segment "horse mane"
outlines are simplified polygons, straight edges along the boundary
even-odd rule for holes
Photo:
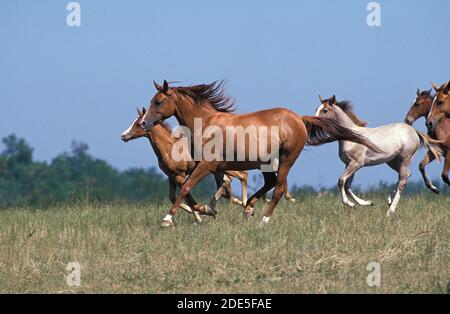
[[[361,120],[357,117],[353,111],[353,106],[351,102],[346,100],[340,102],[336,102],[336,104],[340,109],[344,111],[349,118],[357,125],[361,127],[363,127],[367,126],[367,122]]]
[[[187,87],[175,87],[171,88],[178,93],[191,98],[195,105],[203,105],[207,102],[211,108],[219,112],[225,112],[230,113],[235,111],[234,105],[234,101],[229,97],[225,95],[224,88],[225,84],[223,80],[221,81],[215,81],[209,84],[194,85]]]

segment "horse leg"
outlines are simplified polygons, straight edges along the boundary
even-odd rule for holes
[[[222,175],[222,179],[218,179],[218,178],[220,174],[214,174],[216,181],[217,186],[217,190],[210,202],[209,205],[213,211],[216,211],[216,207],[217,203],[221,196],[225,196],[223,194],[227,187],[231,181],[231,178],[226,175]]]
[[[182,201],[189,193],[193,187],[197,185],[200,180],[204,178],[210,171],[208,163],[200,162],[189,177],[183,184],[180,192],[171,208],[169,210],[168,214],[165,216],[161,225],[163,227],[169,227],[174,226],[172,217],[176,215],[178,207],[179,207]],[[203,207],[198,209],[205,214],[214,215],[215,213],[208,208],[210,207],[201,206]]]
[[[392,203],[393,199],[397,192],[398,188],[398,184],[397,182],[394,188],[390,193],[388,197],[388,205],[390,206]]]
[[[233,196],[231,185],[231,179],[230,181],[226,186],[227,192],[230,196],[231,203],[237,205],[243,205],[243,202],[234,195]]]
[[[197,210],[199,206],[195,200],[189,192],[185,199],[187,203],[188,204],[181,203],[180,206],[183,209],[187,212],[194,215],[194,219],[199,223],[202,223],[202,220]],[[178,185],[181,188],[185,180],[183,176],[177,176],[174,178],[170,178],[169,181],[169,198],[173,205],[174,204],[176,200],[176,189]]]
[[[245,206],[247,202],[247,176],[245,176],[245,177],[241,179],[242,198],[242,205]]]
[[[439,189],[435,187],[429,178],[426,172],[425,168],[429,163],[433,162],[435,158],[433,154],[432,153],[428,151],[427,153],[419,165],[419,169],[425,183],[426,187],[430,189],[433,193],[439,194]]]
[[[275,188],[273,192],[271,201],[267,208],[266,208],[264,216],[260,225],[262,226],[268,223],[271,217],[276,206],[281,198],[285,192],[286,186],[287,176],[292,165],[286,164],[281,164],[278,169],[278,174],[276,177],[276,181]]]
[[[356,171],[361,168],[361,165],[357,162],[353,160],[349,163],[348,163],[344,172],[341,176],[338,181],[338,185],[341,193],[342,199],[343,204],[352,208],[356,205],[353,202],[349,201],[347,195],[346,196],[345,186],[348,179],[353,176]]]
[[[296,202],[296,199],[291,195],[289,191],[288,186],[287,180],[286,179],[285,185],[285,189],[284,196],[286,199],[287,200],[291,202]]]
[[[264,186],[253,195],[252,195],[246,203],[244,210],[244,218],[248,218],[248,217],[253,215],[254,213],[254,206],[258,199],[262,197],[263,196],[275,186],[277,177],[275,173],[271,172],[265,172],[263,173],[264,179]]]
[[[411,174],[408,168],[410,163],[410,159],[406,159],[408,160],[403,160],[400,165],[398,173],[399,173],[399,178],[397,187],[396,192],[389,209],[387,212],[386,216],[388,217],[392,215],[395,211],[401,196],[402,191],[403,191],[407,184],[408,179]]]
[[[399,173],[401,163],[397,157],[396,159],[392,160],[387,163],[390,168],[391,168],[398,173]],[[390,207],[396,194],[398,189],[398,181],[395,185],[395,186],[388,196],[388,204]]]
[[[365,206],[371,206],[374,204],[370,201],[364,200],[355,195],[351,189],[351,185],[353,181],[354,177],[354,173],[351,177],[349,177],[345,184],[345,188],[346,192],[358,205]]]
[[[442,174],[442,179],[446,184],[450,185],[449,175],[450,167],[450,152],[447,152],[445,159],[445,162]]]
[[[225,175],[221,172],[216,172],[218,173],[214,173],[214,177],[216,184],[217,191],[216,194],[218,194],[219,189],[222,193],[218,196],[220,197],[218,198],[223,197],[226,199],[230,200],[230,196],[229,191],[225,185]],[[227,175],[228,180],[230,180],[228,177]]]

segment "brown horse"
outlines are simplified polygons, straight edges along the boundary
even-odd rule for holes
[[[450,119],[445,119],[436,125],[434,130],[428,129],[428,135],[432,138],[436,139],[442,142],[441,147],[444,153],[445,161],[441,177],[445,183],[450,184],[448,175],[450,168]],[[405,123],[411,125],[418,119],[422,117],[427,117],[430,113],[434,97],[431,93],[431,90],[425,91],[421,91],[418,89],[416,98],[406,116]],[[430,152],[428,152],[420,163],[419,168],[426,186],[432,191],[437,194],[439,193],[439,189],[433,185],[426,172],[425,168],[427,165],[435,160],[435,156]]]
[[[254,214],[254,205],[260,197],[273,188],[272,199],[265,212],[262,224],[268,223],[276,205],[286,191],[287,175],[299,156],[305,145],[318,145],[342,139],[358,142],[378,151],[379,149],[362,136],[340,125],[332,119],[302,116],[287,109],[281,108],[265,110],[247,114],[234,114],[233,103],[230,99],[224,95],[223,82],[185,87],[169,87],[168,81],[164,81],[163,85],[155,84],[157,91],[151,101],[149,109],[142,119],[141,126],[147,129],[174,115],[181,126],[186,126],[192,134],[192,147],[195,152],[198,148],[193,141],[199,138],[201,147],[206,147],[213,138],[221,144],[214,147],[215,159],[204,158],[205,153],[200,151],[195,168],[188,180],[184,184],[176,201],[170,209],[162,224],[163,227],[173,226],[172,218],[176,213],[182,199],[197,183],[209,173],[228,170],[241,170],[264,169],[263,174],[265,182],[262,188],[249,198],[244,209],[244,217],[248,217]],[[270,153],[271,158],[267,159],[262,150]],[[256,131],[242,134],[241,129]],[[258,151],[254,146],[260,146]],[[206,135],[211,131],[213,135]],[[236,144],[238,139],[241,145]],[[267,170],[272,167],[272,171]]]
[[[195,166],[195,162],[182,160],[174,160],[171,155],[172,147],[179,140],[172,135],[172,131],[168,125],[163,123],[154,126],[151,130],[147,131],[140,127],[140,122],[146,111],[144,107],[142,112],[138,109],[138,116],[127,130],[121,135],[121,139],[126,142],[142,137],[148,138],[155,153],[157,155],[160,169],[166,174],[169,179],[169,198],[173,204],[176,199],[176,190],[177,186],[181,188],[185,181],[187,176],[191,173]],[[244,171],[226,171],[224,176],[214,175],[217,187],[220,192],[219,197],[222,196],[237,204],[245,203],[247,198],[247,185],[248,173]],[[196,212],[205,213],[215,213],[215,204],[216,200],[211,201],[214,205],[211,209],[198,205],[189,192],[185,197],[188,205],[180,204],[182,208],[189,212],[192,212],[191,207],[194,211],[193,213],[198,222],[202,222]],[[233,196],[231,190],[231,178],[236,178],[241,182],[242,190],[242,202]],[[223,195],[222,191],[226,192]]]
[[[432,85],[436,92],[430,112],[427,118],[427,125],[429,129],[434,130],[438,123],[446,119],[450,118],[450,81],[446,84],[444,84],[439,87],[432,83]]]

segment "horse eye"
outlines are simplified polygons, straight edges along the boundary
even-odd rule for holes
[[[327,113],[328,111],[328,109],[323,109],[323,111],[322,109],[323,113]]]

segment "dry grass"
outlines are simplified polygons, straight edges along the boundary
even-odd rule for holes
[[[238,293],[340,293],[345,292],[368,293],[410,293],[414,292],[445,293],[450,279],[450,200],[449,196],[427,197],[420,196],[402,199],[396,214],[389,219],[385,218],[386,206],[383,198],[375,197],[376,207],[349,209],[342,207],[338,198],[332,196],[320,199],[311,197],[293,204],[282,202],[269,225],[262,229],[257,228],[262,212],[260,207],[256,216],[243,224],[238,207],[223,205],[217,220],[205,219],[204,225],[196,225],[184,212],[179,214],[178,227],[172,230],[159,229],[160,220],[164,215],[168,204],[144,207],[110,205],[99,207],[79,206],[38,211],[29,209],[13,209],[0,211],[0,292],[35,292],[58,293],[76,292],[99,293]],[[81,264],[81,288],[70,288],[65,284],[66,265],[73,260]],[[371,288],[366,285],[367,264],[372,261],[381,263],[381,287]]]

